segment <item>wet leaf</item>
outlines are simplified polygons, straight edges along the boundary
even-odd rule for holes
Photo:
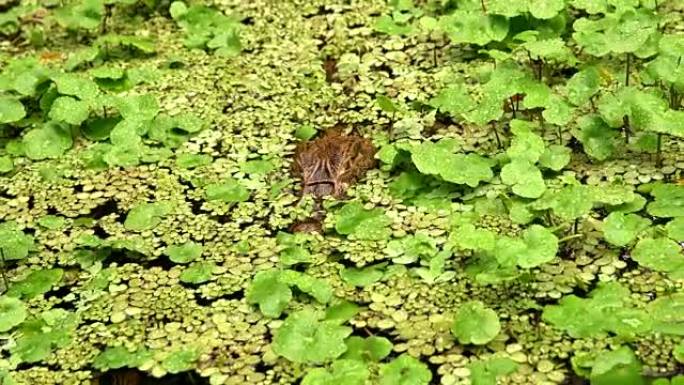
[[[243,202],[248,200],[250,196],[249,190],[240,183],[239,181],[229,177],[222,182],[207,185],[205,189],[205,193],[208,200],[220,200],[229,203]]]
[[[517,195],[526,198],[539,198],[545,191],[546,187],[540,170],[528,161],[516,159],[504,166],[501,171],[501,178],[502,182],[512,187],[512,191]]]
[[[541,155],[539,159],[539,166],[550,169],[554,171],[561,171],[569,162],[571,158],[572,151],[570,148],[560,145],[549,145],[544,151]]]
[[[4,260],[17,260],[25,258],[34,247],[34,237],[28,234],[26,234],[13,222],[4,222],[0,224],[0,252],[2,252]]]
[[[461,305],[455,318],[451,330],[452,334],[456,337],[461,344],[469,344],[482,345],[487,343],[494,339],[499,333],[501,329],[498,316],[495,311],[484,306],[483,302],[475,301],[471,301]]]
[[[684,217],[679,217],[672,220],[665,225],[665,230],[667,231],[668,237],[678,242],[684,242]]]
[[[213,272],[216,266],[213,262],[208,262],[204,261],[202,262],[196,262],[192,264],[183,271],[180,276],[180,281],[187,283],[196,284],[200,284],[209,281],[212,277]]]
[[[125,367],[135,368],[141,366],[146,361],[152,359],[153,355],[151,352],[144,348],[131,351],[122,346],[118,346],[116,347],[108,347],[103,351],[94,359],[93,364],[96,369],[104,371],[110,369],[117,369]]]
[[[684,253],[681,246],[676,242],[667,238],[662,237],[660,238],[644,238],[638,242],[632,251],[631,257],[642,266],[658,271],[666,272],[671,274],[672,278],[677,279],[684,278]]]
[[[684,294],[680,292],[660,297],[648,304],[647,309],[654,321],[653,330],[658,333],[669,334],[671,335],[684,336]]]
[[[387,364],[382,365],[380,369],[380,374],[379,385],[426,385],[432,380],[432,374],[426,365],[408,354],[404,353]]]
[[[650,194],[656,199],[647,205],[647,210],[649,214],[658,217],[680,217],[684,216],[684,185],[666,184],[658,184],[652,189]]]
[[[341,278],[347,283],[359,287],[364,287],[372,284],[378,281],[383,277],[384,273],[381,269],[381,265],[373,265],[360,268],[351,267],[342,269],[340,273]]]
[[[47,292],[62,279],[64,273],[62,269],[56,268],[50,269],[42,269],[33,271],[21,281],[11,284],[6,294],[7,296],[16,297],[27,300]]]
[[[625,246],[633,241],[639,234],[650,226],[651,221],[635,214],[625,214],[617,212],[613,212],[606,217],[603,222],[603,229],[605,240],[616,246]]]
[[[373,240],[386,239],[390,234],[389,224],[391,220],[384,214],[382,209],[378,208],[374,208],[369,210],[365,209],[361,203],[357,202],[346,203],[337,213],[335,225],[335,229],[339,234],[346,235],[354,235],[357,239],[368,240]]]
[[[517,363],[508,358],[493,358],[486,361],[477,361],[470,364],[469,368],[471,372],[471,379],[472,385],[497,385],[497,377],[510,374],[516,371],[519,367]]]
[[[41,128],[32,129],[26,133],[23,138],[23,146],[27,157],[34,160],[40,160],[50,158],[56,158],[72,147],[73,142],[71,134],[69,130],[58,123],[52,122],[44,123]]]
[[[322,368],[315,368],[309,371],[303,379],[300,385],[336,385],[340,384],[349,385],[364,385],[366,380],[370,374],[365,364],[357,360],[340,359],[333,362],[329,370]]]
[[[257,273],[249,287],[246,293],[246,298],[249,304],[258,304],[260,311],[265,315],[272,318],[278,318],[287,306],[292,297],[292,293],[288,285],[284,283],[280,280],[280,272],[276,270],[270,270]]]
[[[26,111],[23,105],[19,100],[15,98],[10,96],[2,95],[0,98],[0,124],[4,124],[11,123],[18,121],[22,119],[26,116]]]
[[[379,362],[391,353],[393,345],[387,338],[374,336],[364,338],[356,336],[352,336],[346,340],[347,350],[341,358],[370,362]]]
[[[87,119],[90,113],[88,103],[76,99],[72,97],[62,96],[55,99],[49,113],[49,117],[55,121],[67,123],[73,125],[79,125]]]
[[[646,383],[641,374],[642,368],[640,363],[632,351],[628,347],[624,346],[615,350],[603,353],[598,355],[592,368],[590,378],[592,385],[612,385],[616,384],[627,385],[644,385]]]
[[[161,366],[169,373],[173,374],[183,372],[190,370],[194,368],[194,363],[200,356],[199,352],[193,349],[186,350],[181,350],[173,352],[163,359]]]
[[[313,310],[305,309],[297,312],[291,313],[275,333],[272,346],[275,353],[291,361],[299,363],[324,363],[332,360],[343,354],[347,349],[344,341],[352,332],[351,328],[338,325],[336,322],[322,320],[324,314]]]
[[[28,314],[25,304],[17,298],[2,296],[4,297],[0,297],[0,332],[7,332],[24,321]]]
[[[189,241],[182,244],[169,246],[166,248],[165,253],[169,258],[172,262],[182,264],[188,263],[193,261],[201,256],[203,249],[202,245],[196,243],[192,241]]]
[[[132,209],[128,213],[123,226],[128,230],[135,231],[141,231],[153,229],[155,227],[161,222],[162,218],[171,211],[170,202],[155,202],[151,203],[139,203]]]

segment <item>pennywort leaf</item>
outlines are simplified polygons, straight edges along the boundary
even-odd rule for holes
[[[389,363],[381,366],[379,384],[382,385],[393,385],[397,384],[408,385],[426,385],[432,380],[432,374],[425,364],[408,354],[404,353]]]
[[[495,311],[484,306],[482,302],[476,301],[473,301],[462,304],[454,320],[451,330],[453,335],[458,339],[461,344],[469,344],[482,345],[488,343],[499,334],[501,327],[498,316]]]
[[[291,313],[275,333],[272,347],[275,353],[291,361],[299,363],[323,363],[333,360],[343,354],[347,349],[344,341],[352,332],[352,328],[341,326],[333,321],[323,321],[323,313],[309,309],[305,309],[297,312]]]

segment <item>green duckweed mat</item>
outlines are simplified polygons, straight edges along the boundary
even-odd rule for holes
[[[684,113],[684,2],[677,0],[285,0],[227,0],[183,3],[160,0],[0,0],[0,251],[2,274],[0,305],[0,385],[107,384],[495,385],[500,384],[680,385],[684,383]],[[376,165],[348,188],[343,198],[301,196],[302,183],[291,170],[297,144],[320,137],[329,129],[369,139],[376,149]],[[320,233],[288,230],[324,210]]]

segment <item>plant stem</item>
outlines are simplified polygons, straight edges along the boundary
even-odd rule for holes
[[[516,109],[515,102],[513,97],[510,97],[509,100],[510,100],[510,104],[512,112],[512,116],[514,120],[516,117]]]
[[[538,70],[538,80],[541,82],[543,78],[543,73],[544,61],[542,60],[539,61]]]
[[[437,52],[436,48],[437,44],[435,43],[433,47],[432,54],[433,52],[433,67],[437,67],[438,64],[437,59]]]
[[[485,2],[484,0],[480,0],[483,13],[487,13],[487,11],[486,7]]]
[[[661,167],[662,165],[662,158],[661,154],[662,146],[662,133],[658,133],[657,136],[657,144],[656,163],[656,167]]]
[[[632,54],[628,53],[626,55],[626,62],[625,81],[625,86],[629,86],[630,74],[631,55]]]
[[[1,264],[0,269],[0,273],[2,277],[5,292],[9,288],[6,273],[5,264],[4,251],[2,247],[0,247],[0,258]]]
[[[557,133],[560,146],[561,145],[563,145],[562,131],[562,127],[560,126],[561,125],[557,126]]]
[[[580,233],[581,234],[575,234],[569,235],[558,240],[558,243],[563,243],[571,240],[580,238],[584,237],[584,234]]]
[[[623,119],[623,128],[625,136],[625,143],[628,144],[629,142],[630,136],[629,138],[630,125],[629,118],[628,116],[624,116]]]
[[[498,148],[501,149],[502,147],[501,141],[497,130],[495,122],[492,122],[491,125],[493,132],[494,132],[497,143]]]

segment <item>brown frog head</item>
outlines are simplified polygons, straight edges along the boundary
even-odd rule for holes
[[[321,137],[315,140],[303,143],[298,146],[295,153],[294,172],[302,181],[302,195],[311,194],[317,198],[329,195],[338,198],[344,197],[345,190],[369,169],[375,166],[375,161],[374,157],[376,150],[368,139],[355,135],[345,135],[336,130],[329,130]]]

